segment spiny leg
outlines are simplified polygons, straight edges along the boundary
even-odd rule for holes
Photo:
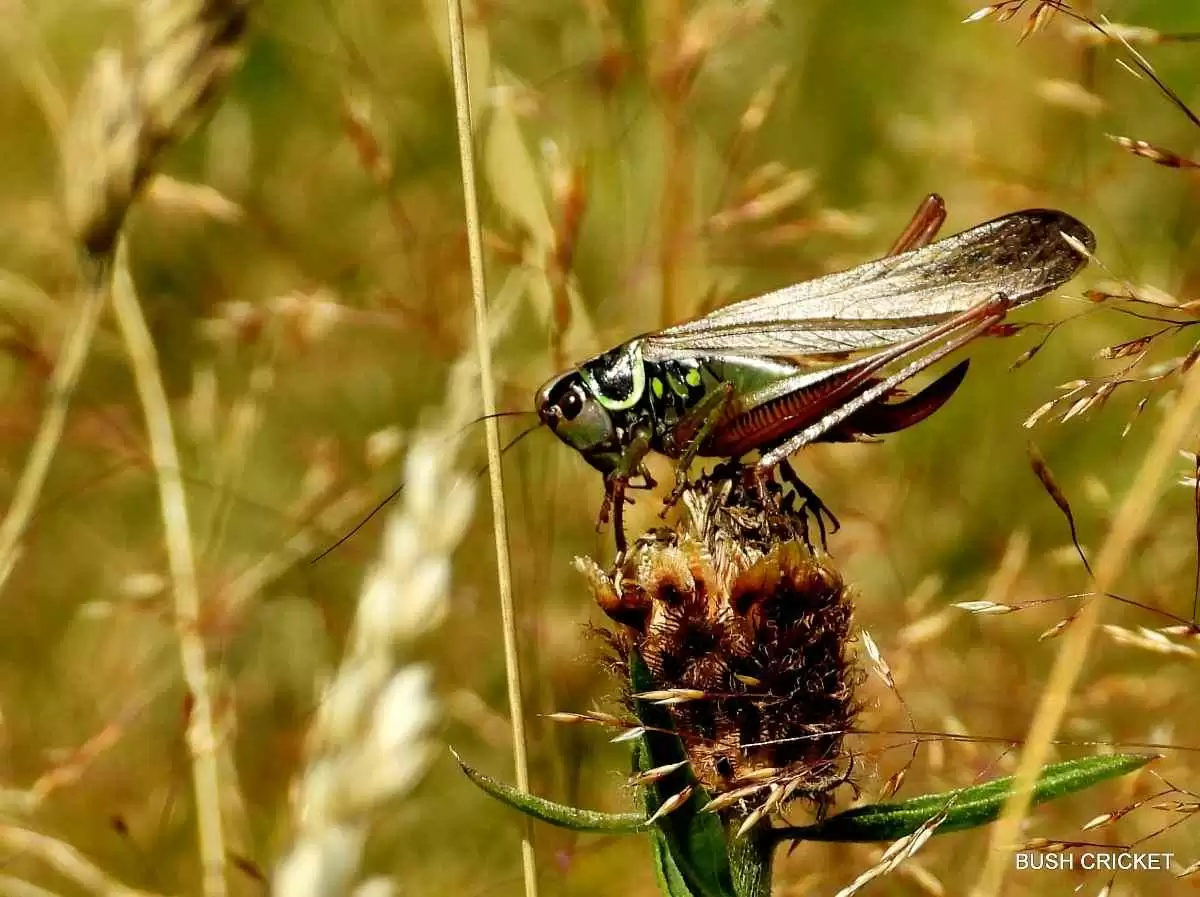
[[[685,429],[700,423],[695,433],[688,441],[675,466],[675,482],[672,491],[666,499],[660,516],[664,516],[678,501],[687,485],[690,466],[707,440],[722,420],[734,395],[734,387],[728,383],[722,383],[719,387],[708,394],[679,422],[678,428]]]
[[[617,564],[622,561],[627,551],[628,545],[624,530],[624,505],[626,501],[625,493],[627,482],[624,478],[609,475],[606,479],[606,493],[598,516],[596,529],[598,533],[611,518],[613,525],[615,547],[617,551]]]
[[[831,532],[836,533],[840,528],[840,521],[808,484],[799,477],[786,457],[779,464],[780,475],[784,482],[792,487],[802,500],[802,506],[804,533],[804,542],[812,549],[808,536],[808,527],[807,518],[811,514],[817,524],[821,550],[827,552],[827,532],[824,514],[828,517]]]
[[[814,802],[817,821],[823,821],[834,801],[834,791],[844,784],[849,784],[857,797],[858,788],[852,779],[855,763],[854,755],[847,756],[846,767],[817,776],[815,767],[812,771],[814,777],[799,787],[794,788],[793,793],[801,795]]]
[[[650,435],[640,427],[633,434],[622,455],[616,468],[605,476],[606,493],[598,516],[597,527],[598,531],[612,517],[615,543],[618,555],[618,562],[625,557],[628,546],[624,529],[624,506],[627,500],[625,494],[630,478],[637,473],[644,477],[644,484],[640,488],[652,488],[655,483],[642,463],[650,449]]]

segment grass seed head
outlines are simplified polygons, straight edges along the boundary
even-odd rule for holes
[[[137,59],[128,66],[116,51],[106,50],[98,54],[77,99],[63,147],[65,209],[72,232],[83,247],[98,257],[110,253],[130,205],[152,175],[161,152],[187,135],[206,114],[242,59],[250,0],[145,0],[137,6]]]

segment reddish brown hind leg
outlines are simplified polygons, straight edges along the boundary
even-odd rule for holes
[[[845,420],[886,396],[909,379],[986,332],[1002,320],[1012,305],[1003,294],[996,294],[989,300],[940,325],[911,343],[893,350],[890,358],[887,352],[880,352],[875,370],[887,363],[901,359],[926,346],[936,346],[923,356],[919,356],[895,373],[874,381],[870,387],[852,396],[828,413],[761,455],[755,466],[756,474],[762,481],[768,478],[783,459],[838,428]],[[873,375],[875,371],[865,366],[861,374]],[[941,345],[935,345],[938,339],[945,340]]]
[[[909,224],[897,239],[889,251],[888,256],[895,256],[927,245],[934,239],[946,217],[945,203],[938,194],[929,194],[918,207]]]
[[[619,564],[624,557],[628,546],[624,530],[624,505],[627,500],[625,494],[628,479],[615,475],[611,475],[605,478],[605,495],[598,516],[596,527],[598,533],[611,518],[613,524],[615,545],[617,550],[617,563]]]

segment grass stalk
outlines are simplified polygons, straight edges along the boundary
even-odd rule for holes
[[[0,5],[3,16],[0,26],[0,44],[7,52],[7,62],[13,75],[23,86],[41,113],[56,145],[60,145],[69,121],[68,104],[59,86],[60,79],[46,48],[31,19],[27,3],[23,0],[11,0]]]
[[[461,0],[447,0],[451,57],[472,287],[481,394],[485,423],[489,478],[497,565],[497,582],[500,599],[508,697],[513,737],[513,750],[516,785],[522,792],[529,792],[528,764],[514,604],[513,600],[505,502],[493,376],[486,290],[483,264],[482,235],[478,206],[473,145],[473,131]],[[532,838],[532,820],[524,818],[522,837],[522,861],[526,897],[536,897],[538,890]]]
[[[0,893],[10,897],[58,897],[55,893],[39,886],[7,874],[0,874]]]
[[[1095,596],[1086,603],[1066,634],[1024,744],[1013,787],[1013,793],[992,832],[987,859],[975,893],[979,897],[997,897],[1011,863],[1010,856],[1020,839],[1020,826],[1029,809],[1033,785],[1048,754],[1085,661],[1092,636],[1097,629],[1104,604],[1101,596],[1110,590],[1124,568],[1134,546],[1151,519],[1159,483],[1176,456],[1176,450],[1194,424],[1200,411],[1200,369],[1193,367],[1176,402],[1160,429],[1123,501],[1097,557],[1094,581]]]
[[[192,703],[186,739],[190,751],[200,857],[202,866],[202,893],[208,897],[224,897],[228,890],[225,875],[226,848],[222,819],[217,744],[205,646],[199,627],[200,601],[190,521],[169,404],[158,363],[156,348],[144,317],[128,267],[127,245],[122,241],[118,244],[113,277],[112,304],[128,352],[135,383],[146,421],[148,443],[158,484],[168,564],[174,598],[174,616],[183,675]]]
[[[15,565],[20,544],[35,510],[51,464],[62,436],[71,399],[87,359],[109,289],[110,265],[90,260],[85,271],[86,282],[76,320],[51,377],[42,419],[7,512],[0,526],[0,589],[4,585]]]
[[[102,897],[153,897],[149,893],[129,887],[115,880],[102,869],[69,844],[49,836],[16,825],[0,825],[0,845],[7,854],[24,855],[36,858],[87,892]]]
[[[666,114],[665,128],[664,175],[660,254],[661,290],[662,294],[660,320],[663,327],[677,323],[681,316],[679,295],[681,276],[685,268],[684,255],[690,221],[692,161],[690,141],[681,105],[672,104]]]

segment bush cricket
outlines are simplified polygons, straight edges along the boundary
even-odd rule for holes
[[[969,362],[963,361],[912,396],[902,388],[911,377],[1000,324],[1009,311],[1066,284],[1088,261],[1077,246],[1094,249],[1094,237],[1086,226],[1064,212],[1042,209],[1017,211],[932,243],[946,215],[943,201],[933,194],[924,201],[888,256],[859,266],[734,303],[687,322],[633,338],[551,379],[535,395],[539,419],[605,477],[606,492],[600,520],[612,517],[618,553],[624,554],[623,510],[626,489],[655,486],[643,461],[651,450],[676,460],[675,487],[667,504],[677,498],[696,456],[737,459],[757,450],[752,472],[762,484],[796,451],[815,441],[852,441],[906,429],[938,410],[961,384]],[[822,529],[820,502],[807,490]]]

